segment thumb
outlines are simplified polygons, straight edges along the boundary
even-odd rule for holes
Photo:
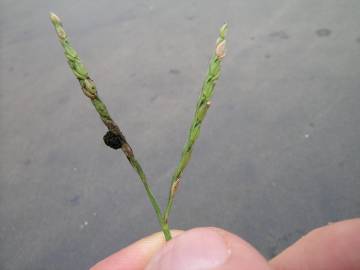
[[[197,228],[185,232],[173,239],[152,258],[146,269],[151,270],[203,270],[211,269],[215,270],[239,269],[256,270],[268,270],[270,269],[265,259],[249,244],[237,236],[221,229],[217,228]]]

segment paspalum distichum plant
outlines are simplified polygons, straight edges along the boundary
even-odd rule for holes
[[[159,223],[166,240],[171,240],[171,235],[168,223],[176,192],[180,184],[182,175],[191,157],[194,144],[199,136],[202,123],[211,104],[211,99],[214,93],[215,83],[219,79],[220,73],[221,62],[225,55],[225,47],[227,27],[225,23],[220,29],[219,37],[216,42],[215,51],[210,61],[209,67],[195,108],[195,113],[189,131],[188,136],[181,154],[180,161],[175,169],[171,179],[167,203],[166,207],[162,210],[152,191],[147,178],[131,147],[127,141],[122,131],[110,115],[106,106],[100,98],[97,91],[96,85],[89,75],[89,73],[84,65],[81,61],[77,52],[72,46],[60,20],[58,16],[50,12],[50,18],[54,27],[60,43],[63,47],[66,58],[71,70],[79,82],[84,95],[89,98],[100,118],[108,130],[103,138],[106,145],[116,150],[121,149],[131,165],[138,175],[144,187],[150,202],[155,211]]]

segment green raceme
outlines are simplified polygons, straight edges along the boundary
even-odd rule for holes
[[[106,106],[98,96],[95,83],[93,81],[89,76],[88,71],[82,63],[75,49],[71,45],[59,17],[53,13],[50,13],[50,18],[53,24],[61,44],[64,49],[65,56],[72,71],[79,82],[83,92],[91,101],[104,124],[105,124],[109,131],[104,137],[105,144],[115,149],[121,148],[135,171],[139,175],[140,179],[144,186],[147,195],[153,207],[160,225],[167,240],[171,239],[170,231],[163,219],[160,206],[152,192],[142,168],[139,162],[136,160],[132,149],[126,140],[119,127],[111,117]],[[113,142],[117,142],[115,147]]]
[[[171,184],[169,192],[167,206],[164,212],[164,218],[167,222],[174,200],[174,196],[180,182],[181,177],[187,165],[190,160],[194,145],[200,134],[201,125],[211,104],[211,99],[213,95],[216,82],[220,78],[221,62],[225,54],[225,48],[227,28],[227,24],[224,24],[220,29],[220,34],[218,39],[217,39],[215,52],[211,59],[206,77],[203,83],[202,89],[196,105],[195,112],[190,129],[188,134],[188,138],[185,144],[178,164],[171,178]]]

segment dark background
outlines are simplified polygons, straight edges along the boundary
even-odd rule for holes
[[[171,227],[183,229],[199,226],[219,226],[238,234],[256,247],[267,257],[271,257],[313,228],[335,221],[360,216],[360,4],[359,0],[345,1],[280,0],[274,1],[167,1],[163,0],[109,1],[20,1],[2,0],[0,12],[1,41],[0,56],[1,85],[0,114],[1,180],[0,185],[0,268],[4,270],[15,269],[86,269],[99,260],[134,241],[159,229],[155,216],[137,176],[121,153],[104,146],[102,139],[105,129],[68,68],[48,16],[48,11],[54,11],[60,16],[73,43],[97,84],[100,95],[107,104],[112,115],[124,130],[162,203],[166,200],[170,175],[178,160],[193,114],[194,107],[220,27],[224,21],[229,23],[228,51],[214,98],[191,162],[183,178],[171,218]]]

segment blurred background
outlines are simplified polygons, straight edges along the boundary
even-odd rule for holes
[[[86,269],[99,260],[138,239],[159,230],[155,216],[137,176],[121,153],[104,146],[102,139],[105,129],[68,68],[63,53],[48,17],[49,10],[57,13],[61,18],[74,46],[97,84],[99,93],[107,105],[113,117],[120,125],[147,173],[154,191],[164,206],[171,174],[179,158],[193,114],[195,105],[220,26],[227,21],[229,25],[228,50],[211,108],[180,187],[170,221],[173,228],[186,229],[198,226],[219,226],[240,235],[270,258],[313,228],[339,220],[360,216],[360,2],[356,0],[337,1],[285,0],[261,1],[194,1],[137,0],[129,1],[19,1],[1,0],[0,97],[0,268],[4,270],[17,269]]]

